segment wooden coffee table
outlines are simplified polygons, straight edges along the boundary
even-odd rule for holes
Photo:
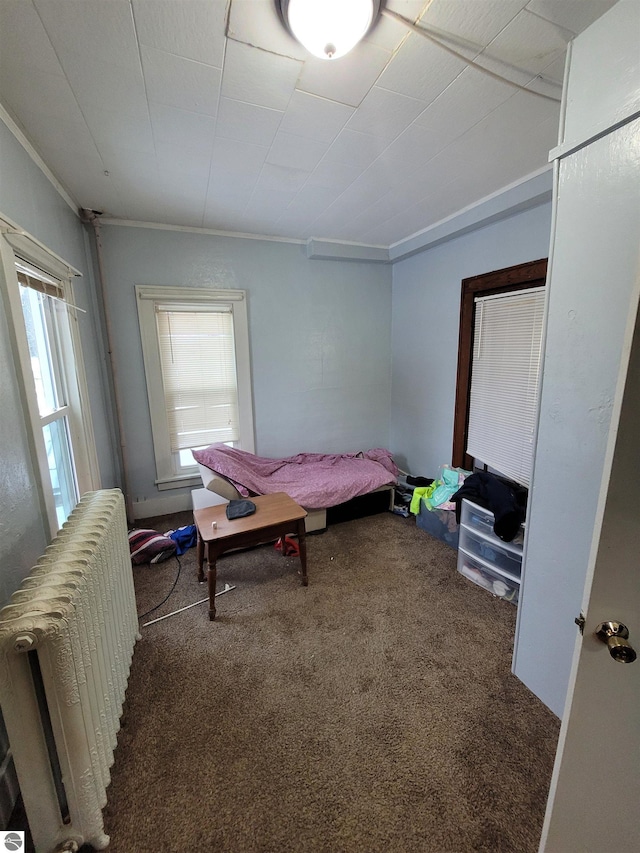
[[[308,585],[306,562],[305,519],[307,512],[283,492],[250,498],[256,504],[256,512],[251,515],[231,520],[226,517],[226,505],[210,507],[194,511],[194,520],[197,530],[197,578],[200,583],[204,582],[203,565],[206,551],[209,604],[209,620],[215,619],[216,562],[218,557],[228,550],[258,545],[282,538],[287,534],[296,534],[298,538],[301,566],[301,580],[303,587]]]

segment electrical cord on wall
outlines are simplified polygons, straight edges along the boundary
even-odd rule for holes
[[[180,575],[182,566],[180,561],[178,557],[174,555],[176,560],[178,564],[178,571],[172,586],[169,592],[163,600],[158,604],[147,611],[143,614],[138,616],[138,619],[141,620],[145,618],[150,614],[154,612],[162,606],[170,597],[174,591],[178,582]]]

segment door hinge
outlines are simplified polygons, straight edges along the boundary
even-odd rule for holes
[[[586,620],[584,614],[581,612],[579,616],[574,619],[575,623],[578,627],[580,631],[581,635],[583,635]]]

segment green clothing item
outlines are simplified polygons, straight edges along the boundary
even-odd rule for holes
[[[413,494],[410,506],[410,512],[415,515],[420,514],[420,500],[423,498],[429,498],[438,487],[438,483],[434,482],[429,486],[415,488]]]

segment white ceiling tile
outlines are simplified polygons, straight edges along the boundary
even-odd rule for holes
[[[330,142],[335,138],[354,112],[354,108],[341,103],[322,98],[300,91],[295,91],[284,115],[280,130],[284,132],[324,142]]]
[[[174,145],[157,142],[156,147],[156,162],[161,173],[179,172],[185,175],[190,175],[205,181],[205,187],[208,179],[211,162],[211,145],[208,149],[202,148],[192,148],[188,146]]]
[[[57,177],[70,192],[81,206],[110,213],[120,212],[123,207],[123,199],[117,188],[109,176],[105,176],[101,162],[96,163],[93,157],[85,158],[82,154],[63,148],[58,149],[50,148],[47,154],[47,163]]]
[[[451,56],[439,47],[412,32],[377,81],[376,86],[423,101],[426,105],[433,101],[467,66],[463,61]]]
[[[240,219],[252,195],[254,188],[241,190],[235,186],[232,192],[228,186],[224,187],[209,183],[204,212],[203,221],[205,227],[222,227],[222,223],[229,218]]]
[[[339,135],[328,150],[325,158],[325,162],[336,163],[344,163],[365,169],[387,148],[388,142],[372,135],[351,130],[346,128]]]
[[[216,135],[226,138],[268,147],[272,144],[283,116],[283,111],[272,109],[222,97],[220,102],[216,127]]]
[[[67,53],[62,59],[64,70],[80,107],[88,109],[102,108],[112,112],[118,112],[128,115],[136,115],[147,110],[147,100],[141,66],[133,68],[118,65],[112,62],[105,62]]]
[[[312,187],[306,184],[295,196],[278,221],[279,226],[287,225],[292,229],[297,226],[307,227],[336,200],[340,191],[333,188]]]
[[[156,145],[162,143],[194,149],[211,151],[216,123],[215,117],[189,111],[151,101],[149,105],[149,109],[154,138]]]
[[[217,68],[187,59],[153,48],[142,46],[141,51],[146,88],[150,100],[176,107],[211,116],[216,116],[220,88],[221,71]]]
[[[225,185],[231,190],[237,187],[241,189],[252,189],[264,165],[268,152],[268,148],[253,145],[232,140],[217,138],[214,142],[211,172],[211,181],[219,187]]]
[[[390,157],[397,157],[401,162],[405,162],[405,149],[415,138],[415,146],[419,148],[425,162],[453,142],[512,96],[516,90],[506,84],[496,81],[472,68],[468,68],[418,117],[414,125],[392,144],[388,152]]]
[[[521,10],[526,4],[527,0],[437,0],[430,4],[420,22],[426,25],[476,43],[482,46],[487,45]]]
[[[524,10],[492,40],[480,58],[481,64],[485,64],[493,70],[500,71],[499,63],[506,63],[505,67],[500,73],[517,82],[523,82],[518,74],[512,75],[510,66],[522,70],[526,77],[527,72],[534,74],[541,71],[547,66],[565,54],[569,36],[561,32],[552,24]],[[489,58],[491,62],[481,62]]]
[[[301,67],[301,62],[286,57],[274,55],[253,47],[229,40],[227,45],[221,94],[225,97],[278,110],[285,110],[294,91]]]
[[[31,69],[55,75],[63,75],[63,71],[40,18],[32,3],[21,0],[4,0],[0,4],[0,79],[12,68]],[[28,50],[24,50],[26,45],[30,46]]]
[[[192,200],[186,200],[183,202],[176,201],[173,196],[168,196],[165,194],[163,221],[167,221],[171,223],[185,227],[203,227],[204,206],[200,204],[194,204]]]
[[[288,168],[283,166],[266,163],[262,169],[256,185],[256,190],[262,192],[267,192],[272,189],[275,192],[283,192],[295,194],[306,182],[309,176],[307,171],[294,168]]]
[[[377,22],[372,29],[365,37],[365,41],[370,42],[391,51],[395,50],[408,33],[407,27],[402,23],[381,14]],[[429,0],[386,0],[385,7],[401,15],[413,23],[417,20],[427,4]]]
[[[178,223],[172,223],[166,216],[166,201],[164,195],[159,191],[155,193],[139,193],[133,198],[129,195],[126,204],[126,212],[124,217],[133,221],[165,223],[172,224],[180,224]]]
[[[64,122],[54,123],[51,116],[40,111],[31,111],[23,110],[21,114],[21,124],[27,136],[44,157],[48,159],[50,152],[54,150],[67,151],[72,155],[80,157],[84,165],[91,163],[92,168],[103,170],[102,160],[83,117],[79,111],[72,116],[67,114]]]
[[[111,147],[104,146],[101,152],[104,167],[109,173],[113,180],[126,186],[126,181],[130,180],[138,187],[144,186],[147,181],[150,188],[154,192],[154,185],[150,181],[158,181],[159,176],[157,163],[155,157],[150,157],[142,152],[137,152],[115,146]]]
[[[267,189],[257,187],[246,209],[246,214],[250,217],[263,218],[272,224],[281,216],[295,196],[295,191]]]
[[[91,109],[85,108],[83,113],[92,136],[99,148],[103,145],[120,147],[153,154],[155,152],[154,141],[150,120],[147,112],[145,111],[136,116],[127,116],[95,107]]]
[[[496,80],[471,67],[467,67],[416,120],[417,124],[433,127],[446,126],[448,130],[446,135],[453,133],[457,135],[467,130],[514,94],[514,88],[505,83]]]
[[[343,163],[331,163],[323,159],[309,177],[308,182],[308,186],[316,186],[329,189],[337,188],[341,190],[347,187],[351,183],[365,170],[361,167]]]
[[[198,174],[191,170],[189,172],[178,169],[171,171],[160,169],[159,187],[167,200],[167,204],[174,204],[183,206],[191,205],[193,209],[198,209],[201,219],[203,215],[207,190],[208,170]]]
[[[554,81],[559,87],[555,92],[559,97],[561,93],[561,87],[563,82],[566,62],[566,56],[564,55],[555,60],[550,65],[545,66],[540,76],[546,80]]]
[[[305,60],[309,55],[305,48],[291,36],[281,21],[272,0],[233,0],[230,6],[228,32],[229,38],[248,45],[252,45],[265,51],[301,60]]]
[[[323,142],[316,142],[312,140],[290,134],[279,132],[274,141],[267,158],[268,163],[281,166],[288,166],[294,169],[299,169],[310,173],[318,164],[327,150],[327,145]]]
[[[575,34],[579,34],[615,4],[616,0],[561,0],[529,0],[526,9],[566,29]]]
[[[34,0],[35,6],[63,64],[67,56],[74,56],[90,62],[97,61],[114,64],[121,68],[138,68],[140,63],[133,19],[129,0],[54,0]]]
[[[241,216],[253,193],[255,186],[244,188],[235,185],[231,188],[229,184],[223,185],[212,179],[209,183],[204,214],[205,222],[209,217],[214,217],[218,220],[224,215]]]
[[[77,102],[65,77],[56,75],[50,75],[43,71],[30,68],[27,75],[20,66],[10,66],[3,74],[1,82],[2,90],[2,101],[13,109],[18,117],[23,112],[39,113],[56,119],[60,122],[74,119],[81,114]]]
[[[347,125],[347,129],[367,133],[389,141],[396,137],[417,118],[425,108],[425,103],[378,87],[373,87]]]
[[[387,64],[391,56],[390,52],[370,43],[362,42],[344,57],[331,62],[310,57],[304,64],[297,87],[300,90],[352,106],[358,106]]]
[[[132,4],[135,23],[140,43],[150,47],[220,68],[222,68],[224,52],[224,27],[227,4],[226,0],[147,0],[133,0]]]

